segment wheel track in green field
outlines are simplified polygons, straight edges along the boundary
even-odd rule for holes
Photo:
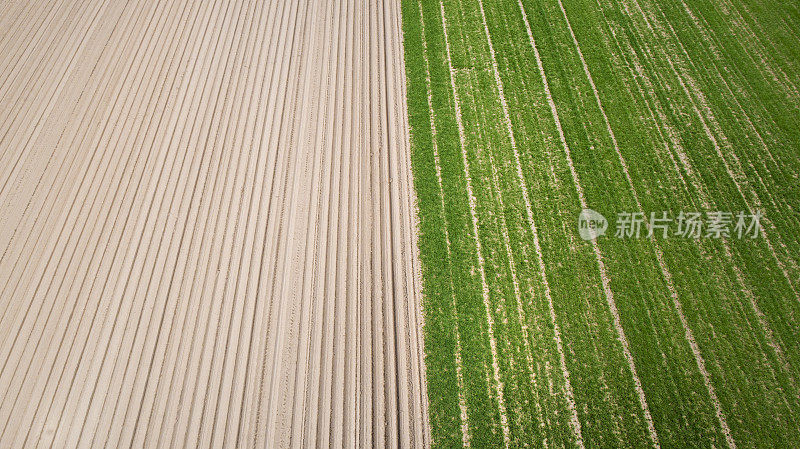
[[[551,324],[554,329],[554,337],[557,347],[562,373],[565,380],[565,393],[570,415],[570,422],[573,434],[579,447],[584,447],[584,443],[580,424],[575,407],[574,395],[566,362],[560,332],[554,312],[552,298],[541,251],[536,223],[534,219],[530,200],[528,194],[528,188],[525,181],[512,125],[504,92],[503,84],[500,78],[495,53],[486,19],[483,2],[479,0],[482,22],[492,61],[492,66],[496,87],[498,91],[503,112],[504,120],[514,157],[519,185],[525,206],[525,210],[539,264],[539,270],[544,286],[544,291],[551,314]],[[529,27],[522,2],[518,2],[523,19]],[[532,35],[529,33],[533,50],[538,60],[538,53]],[[527,346],[528,338],[526,329],[523,324],[523,336]],[[519,298],[518,283],[514,274],[514,286]],[[506,231],[504,236],[509,253],[511,252]],[[542,71],[546,92],[549,91]],[[558,121],[557,114],[553,118]],[[505,208],[501,201],[501,209]],[[520,307],[520,316],[523,311]]]

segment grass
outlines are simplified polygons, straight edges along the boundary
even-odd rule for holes
[[[798,130],[800,98],[792,97],[800,84],[797,9],[788,4],[777,8],[755,0],[660,2],[649,0],[576,0],[562,3],[540,0],[402,0],[413,168],[419,209],[425,319],[426,365],[434,446],[514,447],[611,446],[751,447],[800,445],[798,385],[800,374],[798,234]],[[753,240],[618,239],[601,236],[596,247],[578,237],[576,221],[582,207],[579,190],[589,206],[612,219],[620,212],[759,210],[767,217],[764,236]],[[565,138],[562,142],[547,94],[549,90]],[[603,287],[602,274],[607,273],[609,293]],[[621,328],[615,327],[614,304]],[[470,201],[467,174],[475,202]]]

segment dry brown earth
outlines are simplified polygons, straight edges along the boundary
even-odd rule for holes
[[[52,0],[0,3],[0,355],[0,447],[421,447],[429,445],[413,200],[407,132],[399,1],[269,0]]]

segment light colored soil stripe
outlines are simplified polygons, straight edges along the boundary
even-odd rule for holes
[[[421,30],[421,38],[423,45],[423,56],[425,63],[427,97],[432,137],[432,143],[437,180],[441,202],[441,215],[445,224],[444,230],[447,249],[448,265],[451,266],[451,242],[447,223],[442,179],[440,158],[438,149],[437,132],[435,121],[435,115],[433,107],[428,46],[426,38],[422,2],[418,0]],[[464,447],[470,447],[470,441],[468,415],[465,394],[465,385],[463,377],[463,363],[461,355],[461,344],[458,323],[458,316],[452,270],[450,276],[450,288],[452,293],[453,321],[456,344],[455,357],[457,384],[459,389],[458,398],[460,413],[462,443]]]
[[[722,431],[725,436],[729,448],[735,449],[736,445],[728,425],[727,420],[711,380],[710,375],[705,366],[705,361],[699,349],[692,331],[683,312],[683,308],[676,290],[672,276],[663,259],[663,252],[654,234],[650,234],[650,238],[653,245],[660,268],[672,298],[673,304],[680,319],[684,331],[685,337],[691,348],[708,393],[714,407]],[[620,150],[616,137],[601,101],[600,96],[571,25],[568,16],[561,0],[557,0],[561,10],[586,76],[592,90],[603,119],[626,178],[639,210],[644,212],[643,208],[629,171],[627,163]]]
[[[482,286],[482,296],[485,309],[492,360],[492,367],[499,412],[505,447],[509,447],[510,439],[510,432],[503,390],[504,386],[500,376],[500,370],[498,361],[497,342],[494,333],[494,320],[491,314],[491,309],[488,284],[486,278],[485,265],[480,238],[478,231],[478,219],[476,209],[476,199],[472,187],[466,144],[466,137],[462,118],[460,102],[455,82],[456,74],[452,64],[450,45],[448,35],[447,22],[443,2],[440,0],[440,11],[444,33],[447,60],[450,76],[450,81],[454,102],[456,119],[459,131],[460,143],[465,172],[466,185],[471,216],[478,263]]]
[[[523,305],[523,295],[521,294],[514,255],[511,245],[506,219],[504,214],[500,212],[499,217],[501,225],[501,232],[509,264],[508,264],[512,282],[519,321],[521,329],[526,362],[528,367],[531,387],[535,397],[534,409],[535,408],[539,427],[542,432],[542,446],[548,449],[549,445],[543,416],[541,400],[539,396],[539,386],[536,378],[536,374],[532,348],[530,342],[530,336],[528,328],[528,322]],[[492,173],[492,187],[498,199],[498,207],[500,211],[506,211],[502,197],[503,193],[500,188],[496,164],[493,157],[490,152],[489,156]]]
[[[465,391],[465,385],[463,375],[463,365],[461,349],[461,342],[460,333],[458,325],[458,314],[456,302],[455,289],[453,282],[453,275],[451,271],[450,287],[452,292],[452,302],[454,321],[454,330],[456,342],[455,354],[455,358],[457,382],[459,388],[458,395],[458,400],[460,412],[462,443],[466,448],[470,446],[468,411],[464,393]],[[442,217],[445,217],[445,213],[444,192],[442,183],[441,166],[437,145],[434,143],[434,157],[438,183],[442,200],[441,203],[441,209]],[[451,246],[449,232],[446,224],[444,229],[447,248],[448,266],[452,257],[451,252]],[[431,116],[432,129],[435,143],[436,134],[433,116]]]
[[[656,447],[660,447],[659,440],[642,386],[621,321],[603,259],[597,240],[593,240],[592,244],[598,265],[604,292],[613,320],[617,335],[622,347],[623,353],[629,366],[637,395],[642,409],[652,444]],[[530,43],[533,50],[544,88],[546,97],[563,147],[582,208],[587,209],[588,207],[578,175],[573,163],[570,150],[563,131],[557,109],[551,93],[549,85],[540,55],[531,30],[527,17],[524,17]]]

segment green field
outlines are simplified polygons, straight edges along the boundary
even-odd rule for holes
[[[796,3],[746,0],[402,0],[408,107],[422,258],[427,379],[434,447],[800,447],[800,44],[800,8]],[[682,212],[730,211],[734,214],[728,237],[646,235],[651,211],[675,218]],[[609,219],[607,234],[588,242],[578,234],[578,214],[589,207]],[[641,237],[619,238],[614,236],[619,213],[644,213]],[[734,228],[738,211],[761,214],[760,232],[740,239]]]

